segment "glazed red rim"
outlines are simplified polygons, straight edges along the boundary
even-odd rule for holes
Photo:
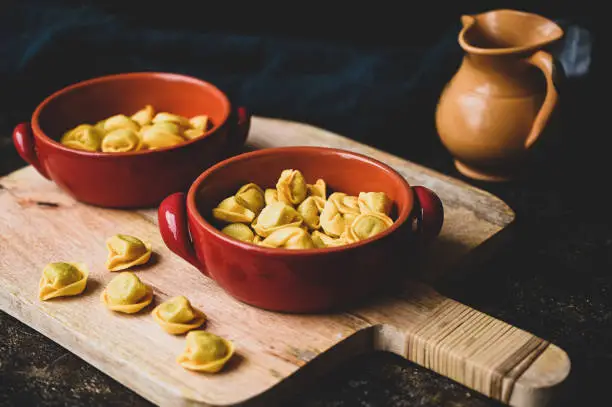
[[[389,235],[406,222],[414,206],[414,194],[409,184],[399,173],[389,166],[377,160],[362,154],[336,148],[326,147],[296,146],[292,147],[280,147],[258,150],[237,155],[220,162],[206,170],[194,181],[187,194],[187,210],[194,215],[199,225],[225,242],[248,251],[253,251],[273,255],[280,255],[299,256],[322,253],[336,252],[359,247],[383,238]],[[236,162],[256,156],[262,156],[280,154],[297,150],[315,152],[329,152],[344,156],[348,156],[364,161],[381,169],[405,186],[402,190],[403,197],[411,203],[401,211],[391,227],[380,233],[367,239],[345,245],[333,247],[294,250],[264,247],[240,241],[224,234],[205,219],[197,209],[195,198],[195,192],[208,176],[219,169]]]
[[[35,109],[32,116],[31,125],[35,136],[40,135],[38,138],[42,141],[64,151],[85,156],[100,158],[123,156],[132,156],[148,154],[182,148],[201,141],[226,124],[228,120],[231,109],[231,104],[225,93],[211,83],[205,81],[192,76],[166,72],[146,72],[140,72],[124,73],[102,76],[78,82],[63,88],[46,97]],[[126,152],[113,153],[95,152],[73,149],[67,147],[50,137],[40,128],[39,121],[39,117],[42,110],[55,99],[59,96],[68,92],[94,84],[118,80],[127,80],[142,77],[150,77],[152,76],[165,80],[195,83],[211,90],[219,95],[225,105],[227,113],[225,117],[218,123],[213,123],[213,127],[204,133],[204,135],[194,139],[186,141],[178,145],[160,148],[153,150],[145,150]]]

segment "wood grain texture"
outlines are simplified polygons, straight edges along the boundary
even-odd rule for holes
[[[241,404],[271,406],[334,366],[361,353],[377,350],[394,352],[495,399],[517,406],[543,406],[569,373],[570,365],[567,355],[555,345],[443,296],[422,282],[408,280],[397,294],[377,299],[345,313],[318,315],[290,315],[259,310],[234,300],[213,282],[166,248],[157,230],[155,210],[129,211],[103,209],[77,203],[28,166],[0,180],[0,307],[154,403],[162,405],[199,405],[224,406]],[[248,148],[261,148],[285,145],[319,145],[337,147],[370,155],[392,165],[412,183],[428,186],[437,192],[445,204],[445,223],[438,242],[421,255],[417,274],[425,279],[451,275],[461,262],[473,256],[474,250],[501,233],[515,219],[512,210],[492,195],[415,164],[314,127],[272,119],[254,118]],[[236,343],[237,353],[221,374],[209,375],[185,371],[174,360],[184,347],[184,337],[165,334],[147,312],[165,298],[184,294],[210,318],[205,328]],[[155,301],[146,311],[133,315],[114,314],[104,308],[97,297],[114,274],[103,269],[106,256],[105,238],[117,233],[133,234],[152,243],[155,254],[149,264],[134,269],[142,280],[154,288]],[[74,260],[87,263],[91,271],[89,285],[82,296],[45,302],[37,300],[37,283],[45,263]]]

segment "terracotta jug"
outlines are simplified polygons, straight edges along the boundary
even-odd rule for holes
[[[461,18],[463,26],[457,39],[465,54],[458,70],[443,90],[436,111],[436,125],[440,139],[455,159],[455,166],[463,174],[471,178],[490,181],[510,180],[521,171],[530,150],[547,125],[556,106],[558,97],[555,82],[553,56],[542,49],[563,37],[563,30],[555,23],[539,15],[513,10],[495,10],[475,15],[465,15]]]

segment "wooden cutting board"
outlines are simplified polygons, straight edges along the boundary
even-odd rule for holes
[[[495,399],[517,406],[544,406],[570,372],[570,362],[565,352],[549,342],[440,295],[424,282],[452,276],[501,241],[515,218],[513,211],[499,199],[483,191],[423,167],[321,129],[302,124],[266,118],[253,118],[248,149],[295,145],[331,146],[363,153],[386,162],[404,175],[411,184],[422,184],[437,192],[445,205],[445,223],[438,241],[424,252],[416,268],[422,282],[407,281],[403,292],[393,297],[380,298],[344,313],[320,315],[289,315],[260,310],[234,300],[209,279],[166,248],[157,230],[156,210],[130,211],[102,209],[77,203],[28,166],[0,179],[0,308],[45,335],[152,402],[162,405],[234,406],[239,404],[273,406],[338,364],[361,353],[377,350],[394,352]],[[180,367],[174,360],[184,347],[184,337],[165,334],[146,311],[133,315],[119,315],[106,310],[99,300],[99,293],[114,275],[104,269],[106,238],[117,233],[128,233],[152,242],[155,254],[150,264],[135,270],[144,282],[154,287],[155,303],[176,295],[185,295],[210,317],[206,329],[235,342],[238,353],[220,374],[212,375],[190,372]],[[91,271],[88,287],[82,296],[42,302],[37,299],[37,285],[44,265],[52,261],[86,261]]]

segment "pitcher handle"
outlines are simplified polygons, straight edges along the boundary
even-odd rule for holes
[[[540,69],[543,73],[546,79],[547,89],[546,95],[543,103],[535,119],[530,132],[525,143],[525,147],[528,148],[532,146],[538,138],[546,125],[557,103],[558,95],[553,79],[554,65],[553,57],[550,53],[543,51],[538,51],[528,58],[526,62]]]

